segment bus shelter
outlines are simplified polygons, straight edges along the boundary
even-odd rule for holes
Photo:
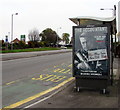
[[[115,23],[116,18],[114,17],[107,18],[87,17],[74,17],[76,18],[71,18],[69,19],[77,25],[78,26],[73,26],[73,77],[75,77],[76,83],[76,90],[78,91],[81,89],[96,89],[102,91],[102,93],[107,93],[107,87],[111,85],[112,85],[113,79],[113,54],[114,50],[113,41],[113,35],[116,35],[116,21]]]

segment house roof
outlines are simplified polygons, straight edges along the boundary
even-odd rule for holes
[[[13,42],[17,42],[21,41],[17,38],[12,41]]]

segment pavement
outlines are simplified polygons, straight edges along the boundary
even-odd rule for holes
[[[42,51],[28,52],[24,52],[14,53],[10,53],[0,54],[0,62],[2,60],[3,61],[17,59],[24,58],[35,57],[45,55],[49,55],[54,54],[65,53],[70,52],[73,50],[71,49],[63,49],[59,50],[55,50],[47,51]]]
[[[83,90],[79,92],[76,92],[74,88],[75,86],[75,80],[73,80],[66,86],[59,91],[55,94],[48,98],[47,98],[39,103],[34,104],[29,108],[79,108],[81,110],[83,108],[99,109],[100,107],[103,110],[109,109],[114,110],[115,108],[115,110],[120,108],[120,104],[119,100],[120,96],[120,89],[118,85],[120,84],[120,79],[119,81],[120,75],[120,59],[115,57],[113,65],[114,71],[113,70],[114,74],[113,85],[108,87],[109,91],[110,89],[110,94],[100,94],[100,92],[96,90]]]

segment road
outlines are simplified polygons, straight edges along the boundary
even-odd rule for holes
[[[120,86],[119,88],[120,80],[120,75],[119,77],[120,71],[120,59],[116,58],[115,57],[113,64],[114,72],[114,78],[113,85],[108,87],[108,89],[110,92],[110,94],[101,94],[100,95],[99,90],[90,90],[84,89],[78,92],[74,91],[75,83],[74,79],[71,83],[70,83],[64,88],[62,90],[55,94],[50,97],[45,98],[45,100],[39,100],[36,102],[32,104],[28,104],[30,105],[25,107],[28,108],[35,108],[46,109],[53,108],[51,109],[58,108],[63,109],[68,108],[66,109],[76,108],[80,110],[90,109],[91,110],[120,110]]]
[[[72,55],[70,51],[69,53],[65,53],[49,55],[34,57],[19,59],[12,60],[2,61],[2,73],[3,93],[2,95],[3,107],[9,106],[8,107],[13,104],[17,107],[18,105],[17,101],[18,102],[22,101],[23,102],[28,98],[51,88],[56,86],[66,80],[72,77],[71,72]],[[25,102],[28,102],[32,100],[29,100]]]

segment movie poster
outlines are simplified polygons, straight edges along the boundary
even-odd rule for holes
[[[75,26],[77,27],[73,27],[74,39],[74,44],[73,57],[73,61],[74,77],[75,75],[94,76],[103,76],[108,75],[109,65],[109,50],[108,52],[109,46],[109,37],[111,36],[108,36],[108,28],[107,26],[103,26],[85,27],[81,27]]]

